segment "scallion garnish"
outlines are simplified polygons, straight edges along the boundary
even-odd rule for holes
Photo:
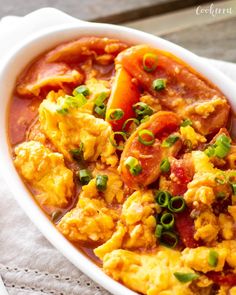
[[[166,191],[160,191],[162,190],[155,192],[155,199],[156,201],[161,207],[166,208],[168,207],[169,201],[171,197],[171,194],[170,193]]]
[[[173,228],[175,221],[174,215],[171,213],[165,213],[161,216],[160,221],[160,222],[164,229],[168,230]]]
[[[174,275],[178,281],[180,281],[182,283],[186,283],[194,280],[200,277],[199,276],[199,275],[195,273],[185,273],[175,272]]]
[[[166,138],[162,143],[162,147],[170,147],[174,145],[180,138],[179,136],[175,134],[172,134]]]
[[[136,115],[136,118],[140,121],[146,117],[147,116],[149,116],[153,114],[153,110],[145,103],[143,102],[139,102],[133,105],[133,109]]]
[[[124,116],[124,112],[123,110],[118,108],[119,109],[110,109],[108,112],[108,116],[107,114],[108,120],[115,121],[115,120],[119,120]]]
[[[219,158],[223,158],[226,157],[230,150],[231,146],[231,141],[229,137],[228,137],[224,134],[220,134],[217,138],[214,144],[209,146],[204,152],[210,157],[214,156]]]
[[[98,96],[95,100],[95,102],[94,102],[96,106],[101,106],[104,102],[107,97],[107,93],[103,92],[99,95]]]
[[[82,185],[85,185],[89,183],[92,178],[90,173],[89,170],[85,169],[83,169],[79,171],[79,179]]]
[[[119,150],[123,150],[124,149],[124,145],[118,145],[116,140],[115,137],[116,136],[121,136],[125,142],[127,139],[127,137],[125,132],[114,132],[112,136],[109,137],[110,143],[111,141],[112,146]]]
[[[218,263],[218,252],[215,252],[217,251],[211,249],[209,252],[208,259],[208,264],[213,267],[216,267]]]
[[[192,121],[189,119],[185,119],[181,124],[180,126],[182,127],[191,126],[192,126]]]
[[[215,177],[215,182],[218,184],[222,185],[226,183],[226,179],[225,179],[224,175],[219,175]]]
[[[233,191],[233,195],[236,195],[236,183],[232,183],[231,186]]]
[[[158,91],[162,90],[166,88],[166,79],[157,79],[153,81],[152,86],[154,90]]]
[[[163,231],[160,238],[159,239],[160,244],[164,246],[169,248],[173,248],[177,245],[178,241],[178,237],[177,234],[171,231]]]
[[[108,177],[107,175],[97,175],[96,178],[96,186],[97,190],[102,192],[106,190],[107,187]]]
[[[131,125],[134,124],[137,126],[139,125],[139,121],[135,118],[130,118],[128,119],[124,122],[124,123],[122,127],[122,131],[125,132],[127,132],[126,128],[128,127],[129,129]]]
[[[154,136],[153,132],[149,131],[151,130],[143,129],[138,132],[138,141],[144,145],[146,146],[150,146],[154,144],[155,140],[155,136]]]
[[[77,87],[73,90],[73,95],[76,96],[78,95],[76,94],[83,94],[84,96],[88,96],[90,92],[88,87],[85,85],[81,85]]]
[[[129,170],[131,174],[135,176],[139,175],[142,171],[142,167],[138,159],[134,158],[136,157],[129,156],[125,161],[125,165]]]
[[[143,67],[146,72],[153,72],[157,67],[158,62],[158,58],[157,55],[156,55],[152,53],[146,53],[143,57]]]
[[[105,116],[106,110],[106,106],[104,103],[98,106],[95,106],[94,108],[94,112],[98,114],[99,116],[104,118]]]
[[[168,159],[169,158],[166,158],[161,161],[160,168],[161,172],[165,173],[169,172],[170,168],[170,163]]]
[[[70,150],[70,154],[72,155],[73,159],[77,160],[78,161],[84,160],[83,159],[83,143],[81,143],[79,147],[80,148],[77,148]]]
[[[155,231],[155,236],[156,238],[160,238],[162,234],[163,228],[163,226],[159,224],[157,224]]]
[[[181,212],[185,209],[186,205],[184,198],[179,196],[175,196],[177,197],[173,197],[169,200],[168,209],[172,212],[177,213]]]

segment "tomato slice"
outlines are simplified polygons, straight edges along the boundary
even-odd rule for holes
[[[124,116],[119,120],[110,121],[107,117],[106,119],[112,126],[113,130],[117,131],[122,129],[124,122],[128,119],[135,116],[132,106],[139,101],[140,97],[140,93],[137,85],[132,82],[132,78],[130,74],[122,67],[118,67],[112,87],[111,94],[107,106],[107,113],[109,113],[109,110],[118,108],[123,110]]]
[[[148,121],[140,125],[127,141],[123,152],[122,153],[120,162],[121,172],[121,176],[126,185],[131,188],[135,189],[139,189],[148,185],[158,179],[161,172],[160,169],[160,164],[163,159],[169,156],[175,156],[181,148],[181,141],[179,140],[170,148],[165,148],[161,146],[161,141],[169,135],[177,130],[180,124],[180,120],[178,116],[171,112],[161,111],[151,116]],[[136,157],[134,158],[138,159],[142,167],[142,171],[139,175],[135,176],[131,174],[128,168],[126,167],[125,162],[129,156]],[[153,145],[147,146],[142,143],[138,141],[138,136],[139,130],[147,129],[153,133],[155,137],[155,141]]]
[[[116,59],[116,63],[121,65],[134,77],[138,80],[141,86],[159,100],[162,106],[163,106],[169,110],[176,112],[183,118],[190,118],[193,122],[194,128],[202,134],[206,135],[215,132],[220,128],[226,125],[228,118],[230,108],[223,94],[211,83],[199,74],[178,58],[167,52],[152,48],[147,45],[138,45],[129,48],[121,52]],[[143,60],[146,54],[151,54],[157,56],[157,67],[151,72],[144,69]],[[207,102],[211,108],[214,99],[218,99],[212,112],[207,115],[200,110],[196,112],[195,110],[198,105],[207,101]],[[166,79],[166,88],[159,91],[154,90],[153,85],[153,81],[156,79]]]
[[[194,222],[192,218],[190,217],[190,213],[188,209],[185,209],[184,211],[177,214],[176,215],[175,217],[176,223],[175,223],[180,236],[181,240],[185,246],[185,247],[194,248],[199,247],[200,245],[200,243],[194,239]]]

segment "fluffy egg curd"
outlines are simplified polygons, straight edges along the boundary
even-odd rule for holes
[[[140,294],[153,295],[236,295],[236,145],[230,134],[230,107],[226,98],[218,88],[181,60],[170,53],[144,44],[132,46],[121,41],[90,36],[62,44],[38,57],[18,77],[9,112],[9,136],[14,164],[23,181],[38,204],[62,234],[101,267],[109,276]]]

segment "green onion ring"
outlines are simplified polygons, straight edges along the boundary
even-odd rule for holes
[[[175,248],[178,243],[178,238],[177,234],[171,231],[163,231],[161,236],[159,240],[160,244],[166,247],[171,248]]]
[[[156,202],[161,206],[159,207],[167,208],[169,203],[170,197],[171,199],[171,194],[169,192],[165,191],[157,191],[155,194],[155,198]]]
[[[173,228],[175,221],[174,215],[171,213],[164,213],[161,217],[160,222],[164,229],[168,230]]]
[[[142,131],[141,129],[138,133],[138,141],[144,145],[146,146],[150,146],[154,144],[155,140],[155,136],[154,136],[153,132],[149,131],[151,130],[144,129]],[[146,140],[142,137],[144,136],[146,136],[144,135],[151,137],[149,141]]]
[[[97,175],[96,178],[96,186],[97,190],[101,192],[105,191],[107,187],[108,177],[107,175]]]
[[[114,132],[112,137],[111,135],[109,138],[110,142],[112,145],[114,147],[119,150],[123,150],[124,149],[124,145],[117,145],[115,138],[115,135],[119,135],[123,137],[124,141],[128,140],[127,139],[127,136],[125,132]]]
[[[160,238],[162,234],[163,228],[163,226],[159,224],[157,224],[155,231],[155,236],[156,238]]]
[[[200,277],[199,276],[199,275],[195,273],[185,273],[175,272],[174,275],[176,279],[182,283],[186,283],[194,280]]]
[[[119,120],[124,116],[124,112],[123,110],[118,108],[119,109],[110,109],[108,112],[108,116],[107,114],[108,119],[112,121]]]
[[[161,161],[160,168],[161,172],[165,173],[169,172],[170,168],[170,163],[168,159],[169,158],[166,158]]]
[[[127,124],[131,123],[132,125],[132,122],[136,124],[136,126],[139,126],[140,123],[139,122],[136,118],[130,118],[128,119],[124,122],[122,127],[122,131],[127,133],[126,129],[127,125]]]
[[[172,212],[177,213],[181,212],[185,209],[186,205],[184,198],[179,196],[177,196],[172,198],[171,198],[168,205],[168,209]],[[180,206],[179,204],[180,202]]]
[[[208,264],[213,267],[216,267],[218,263],[218,259],[219,255],[218,252],[212,249],[209,251],[208,260]]]
[[[130,173],[135,176],[139,175],[142,171],[142,167],[138,159],[134,158],[136,157],[129,156],[125,161],[124,165],[128,168]]]

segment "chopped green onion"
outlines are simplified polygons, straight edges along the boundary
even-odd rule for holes
[[[168,230],[173,228],[175,221],[174,215],[171,213],[164,213],[161,217],[160,221],[164,229]]]
[[[199,275],[195,273],[185,273],[175,272],[174,275],[178,281],[183,282],[181,283],[186,283],[194,280],[200,277],[199,276]]]
[[[107,93],[103,92],[95,99],[95,102],[94,102],[96,106],[101,106],[104,102],[104,101],[107,97]]]
[[[96,106],[95,105],[94,112],[96,113],[100,116],[104,118],[105,117],[106,109],[106,105],[103,103],[102,105]]]
[[[162,207],[164,208],[168,207],[169,201],[171,197],[171,194],[169,192],[165,191],[157,191],[155,194],[155,199],[158,204]]]
[[[176,197],[171,198],[168,205],[168,209],[172,212],[177,213],[181,212],[185,209],[186,205],[185,201],[183,197],[176,196]]]
[[[110,109],[108,112],[108,119],[112,121],[121,119],[124,115],[124,111],[123,110],[118,108],[119,109]]]
[[[137,127],[139,125],[139,121],[135,118],[129,118],[131,119],[127,119],[124,123],[122,127],[122,131],[124,132],[128,132],[126,130],[127,125],[131,125],[134,123]],[[127,126],[129,127],[131,126]]]
[[[98,191],[102,191],[101,192],[106,190],[107,186],[108,176],[106,175],[97,175],[96,178],[96,187]]]
[[[162,234],[163,228],[163,226],[159,224],[157,224],[155,231],[155,236],[156,238],[160,238]]]
[[[138,131],[138,141],[144,145],[147,146],[153,145],[155,141],[155,137],[153,133],[149,130],[145,129]],[[148,139],[145,139],[146,138]]]
[[[58,113],[62,115],[64,115],[68,114],[69,111],[68,108],[58,108],[56,109],[57,113]]]
[[[125,164],[126,168],[127,166],[131,174],[135,176],[139,175],[142,171],[142,167],[139,161],[134,157],[130,156],[125,160]]]
[[[90,173],[87,169],[83,169],[79,171],[79,178],[82,185],[85,185],[89,183],[92,178]]]
[[[153,114],[153,110],[145,103],[141,102],[139,102],[133,105],[133,109],[135,113],[138,120],[140,121],[146,117],[147,116],[149,116]]]
[[[214,144],[208,147],[204,152],[210,157],[215,156],[219,158],[223,158],[227,156],[227,155],[230,150],[231,146],[230,142],[231,142],[230,138],[225,135],[226,134],[222,134],[218,136]]]
[[[154,79],[152,86],[154,90],[158,91],[162,90],[166,88],[166,79],[156,79],[155,81]]]
[[[73,159],[78,160],[76,161],[81,161],[83,158],[83,143],[81,143],[79,148],[77,148],[70,150],[70,154],[72,155]]]
[[[76,94],[83,94],[84,96],[88,96],[90,92],[88,87],[85,85],[81,85],[79,86],[73,90],[73,95],[76,96],[78,95]]]
[[[158,59],[157,55],[156,55],[152,53],[146,53],[143,57],[143,67],[146,72],[151,72],[155,71],[156,67],[157,69]]]
[[[191,126],[192,126],[192,121],[189,119],[185,119],[181,124],[180,126],[182,127]]]
[[[114,132],[112,137],[111,135],[109,138],[109,139],[113,147],[114,147],[119,150],[123,150],[124,149],[124,145],[118,145],[115,139],[115,137],[116,135],[124,137],[123,138],[125,142],[127,140],[127,136],[126,133],[122,132]]]
[[[53,211],[51,215],[51,219],[53,222],[57,222],[60,217],[62,213],[60,210],[56,210],[54,211]]]
[[[178,135],[173,134],[169,136],[162,142],[162,147],[170,147],[174,145],[180,138]]]
[[[165,173],[169,172],[170,168],[170,163],[168,159],[169,158],[166,158],[161,161],[160,168],[161,172]]]
[[[75,96],[70,96],[66,95],[64,101],[64,107],[71,108],[77,108],[81,107],[88,102],[87,101],[87,100],[83,94],[78,94]]]
[[[204,150],[204,153],[209,157],[210,157],[214,156],[215,150],[214,146],[213,145],[209,145],[207,149]]]
[[[209,252],[208,260],[208,264],[213,267],[216,267],[218,263],[218,252],[215,252],[217,251],[211,249]]]
[[[173,248],[177,245],[178,241],[178,237],[174,232],[168,231],[163,231],[161,236],[159,240],[160,244],[164,246],[169,248]]]

